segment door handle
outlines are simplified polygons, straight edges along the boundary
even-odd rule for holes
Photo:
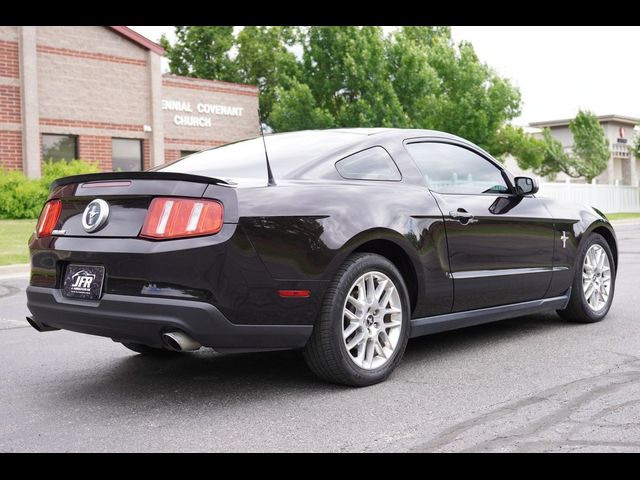
[[[474,216],[463,208],[459,208],[455,211],[450,211],[449,214],[452,219],[456,220],[460,223],[464,225],[471,223],[472,220],[474,220]]]

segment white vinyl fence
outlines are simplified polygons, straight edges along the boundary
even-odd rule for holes
[[[540,183],[539,196],[553,198],[559,200],[575,202],[592,206],[606,213],[631,212],[640,212],[640,187],[617,185],[581,184],[560,183]]]

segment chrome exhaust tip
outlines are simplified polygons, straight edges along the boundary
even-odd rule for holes
[[[173,331],[171,332],[167,332],[162,334],[163,341],[169,348],[175,351],[194,351],[200,349],[202,345],[198,342],[189,336],[185,333],[180,331]]]

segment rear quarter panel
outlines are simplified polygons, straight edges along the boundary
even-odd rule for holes
[[[414,267],[420,294],[414,310],[414,316],[449,312],[452,300],[452,285],[446,274],[448,267],[447,247],[439,209],[428,191],[424,188],[400,182],[351,181],[321,182],[290,181],[274,187],[238,190],[239,222],[270,273],[277,279],[330,282],[339,267],[353,251],[369,241],[382,239],[394,243],[405,251]]]

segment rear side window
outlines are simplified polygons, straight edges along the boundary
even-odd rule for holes
[[[254,139],[232,143],[211,149],[192,154],[176,161],[153,169],[161,171],[183,173],[213,177],[240,183],[260,181],[266,183],[267,171],[262,137]]]
[[[401,175],[395,163],[387,151],[381,147],[372,147],[344,158],[336,163],[336,168],[342,177],[346,179],[365,180],[377,180],[398,181],[401,179]]]

